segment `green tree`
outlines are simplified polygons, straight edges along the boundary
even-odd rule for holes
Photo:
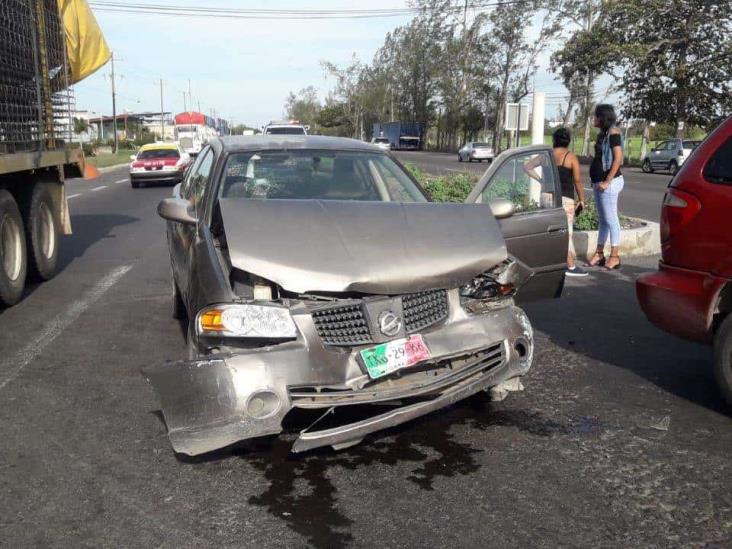
[[[316,88],[311,86],[302,89],[296,94],[291,92],[288,96],[285,107],[287,117],[298,121],[303,124],[307,124],[314,128],[317,122],[319,113],[322,107],[318,95]]]
[[[81,118],[73,117],[73,130],[75,134],[79,135],[87,132],[90,126],[88,120]]]
[[[607,3],[602,26],[595,35],[598,45],[604,45],[605,53],[620,74],[625,116],[642,118],[671,125],[677,129],[677,136],[682,137],[689,124],[710,128],[732,111],[732,3],[701,0],[647,0],[641,4],[627,0]]]

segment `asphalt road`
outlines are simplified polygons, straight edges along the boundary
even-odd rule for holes
[[[658,222],[660,218],[661,205],[665,190],[672,177],[668,172],[656,172],[652,174],[645,174],[639,168],[623,167],[622,171],[625,181],[625,186],[619,200],[619,208],[622,214]],[[469,171],[474,173],[481,174],[488,168],[487,162],[459,163],[457,159],[457,154],[425,152],[395,151],[396,155],[400,160],[413,163],[428,172],[437,175],[450,172]],[[589,166],[583,165],[581,169],[582,179],[585,183],[586,192],[591,195],[589,172]]]
[[[169,268],[162,221],[155,214],[157,202],[170,193],[169,187],[132,190],[119,169],[92,183],[73,180],[68,186],[75,234],[62,239],[62,272],[50,282],[30,288],[23,302],[0,313],[0,543],[4,547],[373,547],[507,547],[730,546],[732,527],[732,410],[724,406],[711,378],[709,349],[672,338],[648,325],[635,303],[633,281],[638,274],[653,267],[653,259],[626,266],[621,273],[596,272],[589,279],[569,281],[563,299],[526,306],[538,334],[534,367],[525,380],[526,390],[495,404],[480,396],[392,430],[368,438],[362,444],[338,453],[326,448],[295,457],[287,454],[298,422],[282,437],[192,460],[172,453],[154,395],[139,372],[144,365],[186,356],[183,328],[169,317]]]

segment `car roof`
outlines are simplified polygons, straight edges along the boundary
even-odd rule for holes
[[[256,135],[254,136],[226,136],[218,138],[225,152],[271,149],[310,149],[333,150],[362,150],[366,152],[373,152],[377,151],[383,154],[382,150],[373,145],[354,139],[335,137],[300,135]]]
[[[141,146],[139,150],[141,151],[154,150],[177,150],[178,148],[177,144],[171,143],[153,143],[147,144]]]

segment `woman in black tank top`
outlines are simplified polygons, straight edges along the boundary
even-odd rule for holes
[[[576,256],[572,238],[575,215],[584,208],[584,188],[581,183],[580,177],[579,162],[576,156],[567,148],[571,140],[571,135],[568,129],[562,127],[557,129],[553,135],[553,150],[555,161],[557,165],[561,184],[562,198],[562,204],[567,215],[569,234],[569,241],[567,261],[567,267],[566,276],[586,276],[587,272],[576,265]],[[579,200],[576,203],[576,196]]]

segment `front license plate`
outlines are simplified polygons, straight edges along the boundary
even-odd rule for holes
[[[360,356],[371,379],[375,379],[389,374],[395,371],[412,366],[431,358],[431,354],[421,335],[414,335],[407,338],[391,341],[360,351]]]

